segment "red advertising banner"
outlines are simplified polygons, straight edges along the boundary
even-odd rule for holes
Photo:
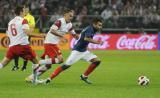
[[[99,45],[93,44],[90,43],[88,48],[94,50],[157,50],[158,48],[158,34],[148,34],[144,35],[140,34],[99,34],[94,36],[94,39],[99,40],[105,41],[103,45]],[[72,48],[73,46],[76,42],[76,40],[72,38],[71,40],[70,47]]]
[[[89,49],[96,50],[158,50],[158,34],[148,34],[144,35],[140,34],[98,34],[94,36],[94,39],[99,40],[105,41],[103,45],[92,44],[90,43],[88,47]],[[31,45],[33,49],[39,50],[43,50],[43,43],[44,39],[38,38],[32,38],[30,44]],[[60,43],[59,45],[60,49],[64,49],[68,50],[73,47],[73,46],[76,42],[76,40],[69,35],[66,35],[66,38],[71,40],[67,43]],[[4,49],[8,47],[9,41],[8,37],[4,34],[0,34],[0,49]]]

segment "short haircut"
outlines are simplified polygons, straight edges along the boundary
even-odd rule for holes
[[[23,8],[25,7],[21,6],[17,6],[15,9],[15,13],[16,15],[20,15],[20,12],[23,12]]]
[[[100,18],[96,18],[98,17],[94,18],[93,17],[92,22],[93,24],[97,24],[98,22],[102,22],[102,19]]]
[[[65,8],[63,12],[63,15],[70,12],[74,12],[75,11],[69,8]]]

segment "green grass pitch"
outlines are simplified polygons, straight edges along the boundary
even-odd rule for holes
[[[49,85],[35,85],[24,82],[25,77],[31,73],[31,63],[28,64],[27,71],[23,72],[19,70],[14,72],[11,70],[13,62],[12,62],[5,68],[0,70],[0,98],[159,98],[160,94],[160,52],[156,51],[93,51],[102,61],[101,65],[90,75],[89,79],[93,81],[93,85],[88,85],[82,82],[79,77],[84,71],[88,66],[88,62],[80,61],[76,63],[68,70],[67,70],[54,79]],[[150,80],[150,84],[147,86],[141,86],[137,85],[137,78],[142,75],[146,75]],[[58,65],[53,65],[52,68],[48,72],[41,76],[41,78],[46,78]],[[6,50],[0,50],[0,59],[2,59],[5,54]],[[69,55],[70,51],[62,51],[65,58]],[[42,54],[42,51],[37,51],[38,55]],[[22,59],[20,59],[20,63],[22,64]]]

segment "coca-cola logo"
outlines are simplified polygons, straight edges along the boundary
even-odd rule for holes
[[[150,50],[156,47],[156,43],[155,40],[157,37],[158,36],[150,35],[144,35],[137,38],[129,38],[125,35],[123,36],[121,36],[118,40],[116,45],[118,49],[132,49],[139,50],[137,49],[144,50]]]
[[[107,49],[109,46],[108,39],[111,37],[108,35],[96,35],[92,38],[95,40],[100,40],[104,42],[103,45],[101,45],[90,43],[88,46],[89,49]],[[71,40],[70,47],[73,48],[73,47],[77,42],[77,40],[73,38]]]

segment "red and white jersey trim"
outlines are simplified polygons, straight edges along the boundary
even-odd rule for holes
[[[75,33],[75,32],[72,28],[72,23],[71,22],[67,23],[66,22],[64,18],[59,18],[61,19],[56,20],[54,24],[50,27],[50,29],[47,35],[44,43],[57,44],[59,43],[60,39],[58,36],[52,34],[51,31],[52,29],[57,31],[59,34],[64,35],[67,33]]]

